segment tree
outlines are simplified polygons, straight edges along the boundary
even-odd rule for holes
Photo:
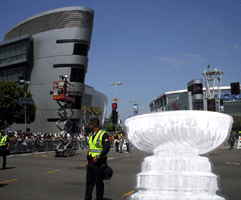
[[[111,132],[115,130],[115,128],[113,124],[111,124],[110,120],[106,125],[105,130],[109,132]]]
[[[94,107],[94,117],[95,115],[98,119],[98,116],[100,116],[102,112],[100,109],[100,107]]]
[[[240,129],[241,127],[241,117],[237,116],[232,116],[234,120],[233,127],[235,129]]]
[[[4,97],[4,101],[0,101],[0,124],[1,128],[4,128],[15,123],[25,123],[25,112],[24,105],[20,105],[18,102],[20,97],[25,97],[25,95],[24,88],[18,85],[17,83],[13,82],[6,81],[2,81],[1,83],[0,81],[0,94],[5,96]],[[27,122],[30,123],[34,121],[35,119],[36,106],[34,102],[32,105],[27,106]],[[26,97],[28,98],[32,98],[32,94],[29,92],[27,92]]]
[[[122,128],[118,123],[115,131],[115,125],[113,123],[113,117],[111,112],[111,115],[109,117],[109,121],[106,126],[105,130],[109,132],[116,131],[121,131],[122,129]]]
[[[89,106],[87,109],[87,112],[90,116],[91,114],[91,119],[92,117],[92,116],[94,113],[94,107],[93,106]]]

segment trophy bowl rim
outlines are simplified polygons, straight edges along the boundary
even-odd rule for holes
[[[205,154],[208,152],[210,153],[211,152],[219,148],[225,141],[228,137],[232,127],[233,120],[232,116],[222,113],[215,112],[211,111],[195,110],[176,110],[178,111],[173,111],[155,112],[137,115],[130,117],[124,120],[124,128],[125,126],[127,136],[131,143],[138,149],[144,152],[152,153],[156,150],[144,150],[137,147],[140,147],[132,143],[131,139],[129,138],[130,134],[128,131],[128,123],[132,121],[137,120],[140,118],[143,118],[143,116],[151,116],[149,117],[162,116],[169,115],[169,117],[173,115],[178,114],[180,117],[186,115],[192,116],[196,116],[198,115],[199,117],[203,115],[210,117],[210,116],[227,119],[229,120],[229,127],[228,132],[221,143],[211,150],[207,151],[206,153],[204,150],[203,152],[198,154]]]

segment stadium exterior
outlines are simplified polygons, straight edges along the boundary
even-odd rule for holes
[[[67,75],[71,84],[75,85],[75,104],[73,105],[74,113],[72,119],[75,131],[79,131],[82,114],[81,108],[83,100],[89,105],[98,106],[102,109],[101,121],[104,122],[107,100],[106,96],[90,87],[85,85],[85,76],[88,66],[88,52],[90,48],[93,27],[94,11],[88,8],[79,7],[68,7],[52,10],[38,14],[20,22],[9,30],[5,35],[4,42],[0,43],[0,80],[19,82],[21,77],[30,82],[27,88],[33,95],[33,99],[37,107],[36,118],[35,122],[27,125],[32,132],[53,133],[57,132],[55,123],[59,118],[57,111],[59,107],[56,101],[53,100],[53,81],[58,81],[61,75]],[[15,124],[10,127],[13,130],[25,130],[25,125]]]
[[[202,79],[194,79],[188,83],[188,88],[186,89],[166,92],[156,98],[149,104],[150,112],[158,112],[178,110],[205,110],[212,111],[208,105],[208,101],[206,97],[206,88],[202,87]],[[221,109],[216,111],[225,113],[234,116],[241,116],[241,95],[231,95],[231,86],[221,86],[221,98],[220,98],[223,103],[221,105]],[[218,96],[217,95],[218,88],[214,88],[214,97]]]

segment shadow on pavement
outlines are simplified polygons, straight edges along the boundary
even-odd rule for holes
[[[16,167],[6,167],[4,170],[15,169]],[[2,169],[3,170],[3,169]]]
[[[0,188],[3,187],[7,186],[9,184],[0,184]]]

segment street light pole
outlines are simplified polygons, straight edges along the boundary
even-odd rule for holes
[[[21,79],[20,82],[20,84],[24,84],[25,98],[25,102],[26,100],[27,86],[28,83],[29,85],[30,81],[27,81],[23,79]],[[25,133],[27,130],[26,124],[27,118],[26,113],[27,115],[26,110],[27,106],[26,108],[26,101],[25,104]]]
[[[116,82],[118,83],[111,82],[110,85],[115,85],[115,98],[116,96],[116,85],[122,85],[122,82]]]

